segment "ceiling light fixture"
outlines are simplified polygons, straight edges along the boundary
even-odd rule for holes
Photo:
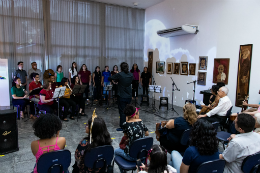
[[[134,6],[138,6],[138,3],[136,2],[133,3]]]

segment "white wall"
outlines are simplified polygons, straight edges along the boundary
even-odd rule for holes
[[[260,4],[260,0],[166,0],[161,3],[146,9],[145,39],[144,60],[146,66],[148,59],[147,55],[149,51],[154,51],[153,72],[155,72],[155,62],[157,61],[176,62],[188,61],[190,63],[197,63],[196,72],[196,76],[171,75],[167,74],[161,75],[153,73],[156,83],[161,85],[164,90],[162,94],[156,94],[157,100],[160,95],[168,96],[171,102],[171,76],[181,91],[175,91],[174,104],[180,106],[184,106],[184,100],[192,98],[193,85],[186,83],[197,79],[198,65],[199,56],[208,56],[208,65],[206,86],[197,85],[196,90],[195,99],[202,100],[203,96],[198,93],[202,90],[206,90],[212,86],[213,70],[213,62],[214,58],[230,58],[230,64],[229,79],[227,87],[230,89],[229,96],[234,106],[235,104],[236,86],[239,51],[239,46],[246,44],[253,44],[253,50],[250,82],[249,103],[259,103],[260,99],[258,92],[260,88],[259,72],[260,56]],[[184,24],[194,24],[199,25],[200,32],[196,35],[190,35],[168,38],[164,38],[157,36],[156,31],[168,28],[179,27]],[[240,111],[242,108],[235,107],[232,112]]]

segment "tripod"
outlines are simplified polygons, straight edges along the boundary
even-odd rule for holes
[[[174,108],[173,105],[174,92],[175,90],[179,91],[181,90],[179,89],[178,88],[172,78],[173,77],[170,77],[172,81],[172,108],[171,108],[165,112],[171,111],[175,111],[174,112],[179,115]],[[175,88],[176,88],[177,89],[175,89]]]
[[[195,85],[197,81],[196,80],[188,83],[187,84],[193,83],[194,84],[193,95],[192,104],[195,104],[196,107],[195,100],[195,86],[197,85]]]

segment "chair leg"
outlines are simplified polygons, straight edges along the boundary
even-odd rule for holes
[[[222,142],[223,146],[224,151],[225,150],[225,146],[224,142]]]

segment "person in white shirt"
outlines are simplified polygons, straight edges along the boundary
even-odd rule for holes
[[[34,73],[38,73],[39,75],[39,81],[42,82],[42,74],[40,69],[37,69],[37,63],[36,62],[32,62],[31,64],[32,68],[28,70],[29,82],[30,83],[34,80],[30,78],[31,74]]]
[[[199,115],[198,118],[203,118],[209,121],[210,122],[219,122],[221,123],[226,120],[226,114],[228,110],[232,107],[232,104],[228,96],[228,91],[229,91],[227,87],[221,87],[218,92],[218,95],[220,98],[218,106],[213,109],[206,114],[202,115]]]
[[[248,114],[242,113],[237,116],[237,117],[234,122],[236,130],[241,133],[236,135],[232,134],[229,139],[230,141],[227,147],[222,154],[218,155],[220,159],[224,159],[226,162],[225,168],[224,169],[224,173],[244,173],[241,169],[242,163],[244,159],[248,156],[256,153],[260,151],[260,135],[257,133],[253,132],[253,130],[255,126],[256,121],[254,117]]]
[[[77,65],[76,62],[73,62],[71,68],[69,68],[69,82],[70,84],[75,82],[71,81],[73,80],[73,77],[78,75],[77,69]]]

